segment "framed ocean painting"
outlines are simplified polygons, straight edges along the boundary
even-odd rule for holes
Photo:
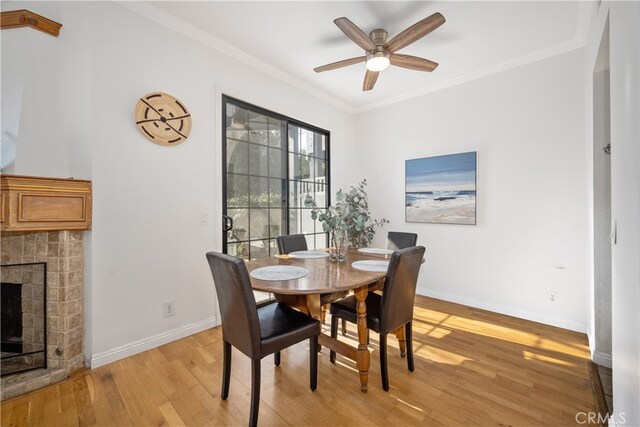
[[[416,159],[406,160],[405,201],[405,216],[406,222],[419,222],[476,225],[476,152],[463,153]]]

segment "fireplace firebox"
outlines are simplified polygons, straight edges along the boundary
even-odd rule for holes
[[[47,265],[44,261],[36,263],[9,264],[1,266],[0,310],[2,323],[0,328],[1,376],[47,367],[46,294]]]

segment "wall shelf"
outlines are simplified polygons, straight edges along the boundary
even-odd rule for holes
[[[0,14],[0,27],[2,30],[7,29],[27,27],[33,28],[51,35],[58,38],[62,24],[61,24],[42,16],[27,10],[18,10],[2,12]]]

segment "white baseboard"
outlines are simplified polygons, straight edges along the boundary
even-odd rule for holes
[[[212,318],[175,329],[124,345],[110,350],[92,355],[90,361],[90,367],[93,369],[116,361],[136,354],[171,342],[216,326],[217,322],[215,318]]]
[[[422,288],[417,288],[417,294],[482,309],[519,318],[562,328],[586,334],[587,328],[586,322],[579,322],[548,315],[491,303],[471,298],[443,292]]]
[[[592,361],[597,364],[608,368],[612,368],[612,358],[611,354],[604,353],[599,351],[593,351],[592,354]]]

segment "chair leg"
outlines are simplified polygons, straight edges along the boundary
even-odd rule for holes
[[[281,358],[281,352],[279,351],[275,353],[274,354],[274,365],[276,366],[280,366]]]
[[[414,371],[414,359],[413,355],[412,334],[412,322],[410,321],[405,325],[406,337],[407,360],[408,366],[408,370],[412,372]]]
[[[232,347],[230,343],[226,341],[223,341],[223,377],[221,395],[221,400],[226,400],[228,396],[229,392],[230,381],[231,365]]]
[[[318,357],[318,336],[312,336],[310,339],[310,387],[312,391],[315,391],[317,387]]]
[[[332,314],[331,321],[331,337],[333,338],[337,338],[338,320],[337,316],[333,315]],[[331,363],[335,363],[336,357],[336,353],[334,350],[330,350],[330,361]]]
[[[252,377],[251,396],[250,413],[249,426],[257,426],[260,398],[261,365],[261,359],[252,360]]]
[[[342,335],[345,336],[346,336],[347,332],[347,321],[344,319],[342,319]]]
[[[323,305],[322,307],[321,318],[321,322],[324,326],[326,318],[327,305]]]
[[[388,392],[389,388],[388,371],[387,364],[387,334],[381,332],[379,338],[380,342],[379,346],[380,348],[380,366],[382,382],[383,389]]]

